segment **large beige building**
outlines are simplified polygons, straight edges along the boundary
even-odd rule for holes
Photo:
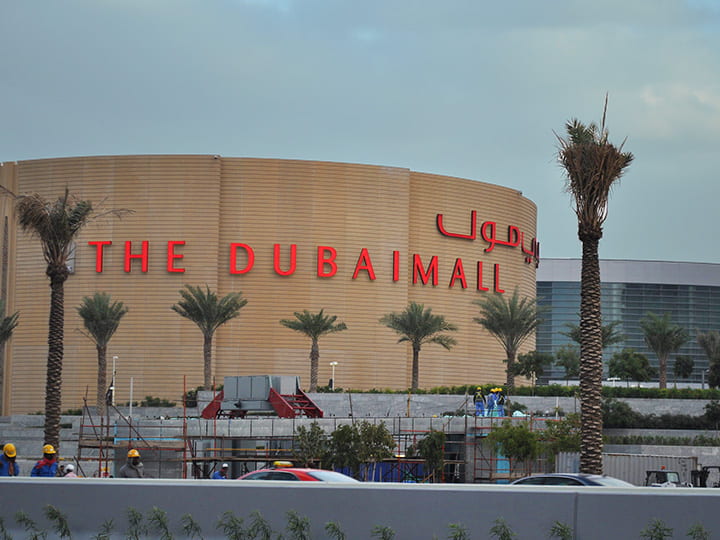
[[[183,285],[207,285],[221,295],[240,290],[248,302],[238,318],[217,330],[213,346],[213,373],[219,385],[224,375],[299,375],[305,386],[309,383],[309,339],[280,325],[279,321],[305,309],[336,315],[349,329],[320,339],[320,384],[327,384],[334,361],[336,386],[355,389],[410,387],[412,350],[378,320],[386,313],[402,311],[410,301],[420,302],[459,327],[456,346],[450,351],[432,343],[420,351],[420,387],[504,381],[504,351],[474,320],[479,308],[471,302],[500,290],[510,295],[516,286],[523,295],[534,297],[538,249],[535,205],[517,190],[470,180],[415,172],[407,169],[354,164],[194,155],[138,156],[47,159],[1,164],[0,184],[15,194],[37,193],[51,200],[69,191],[106,208],[133,210],[120,220],[109,218],[94,222],[80,233],[65,293],[65,340],[63,376],[63,409],[81,407],[85,394],[93,405],[97,368],[95,345],[79,331],[83,326],[76,309],[83,297],[101,290],[130,308],[109,346],[108,360],[117,355],[117,401],[128,401],[132,387],[135,401],[149,395],[179,401],[184,391],[202,384],[202,335],[197,327],[171,310]],[[50,291],[39,241],[17,228],[13,200],[7,195],[0,200],[6,231],[1,277],[9,313],[20,311],[20,322],[5,351],[2,406],[6,414],[43,410]],[[522,351],[534,349],[534,341],[528,341]]]

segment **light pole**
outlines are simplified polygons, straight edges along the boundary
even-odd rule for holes
[[[330,383],[330,390],[334,390],[335,386],[334,384],[335,380],[335,368],[338,364],[337,360],[329,363],[331,367],[332,371]]]
[[[110,388],[110,398],[111,396],[110,405],[115,407],[115,392],[116,370],[116,362],[119,358],[116,354],[112,358],[112,378]]]

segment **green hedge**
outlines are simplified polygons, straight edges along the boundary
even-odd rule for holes
[[[609,398],[680,399],[696,399],[715,400],[720,399],[720,389],[669,388],[665,389],[618,386],[614,387],[603,387],[602,392],[603,397]],[[488,394],[492,388],[497,387],[505,388],[504,384],[492,383],[479,385],[473,384],[454,386],[441,386],[428,389],[408,390],[373,389],[367,390],[345,390],[352,393],[436,394],[457,395],[473,395],[478,386],[482,387],[484,394]],[[556,384],[532,387],[524,386],[515,388],[509,395],[520,396],[563,397],[573,397],[579,394],[579,386],[565,386]]]

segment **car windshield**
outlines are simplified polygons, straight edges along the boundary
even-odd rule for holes
[[[308,471],[309,475],[315,478],[320,481],[333,482],[358,482],[357,480],[346,475],[334,471],[318,470]]]

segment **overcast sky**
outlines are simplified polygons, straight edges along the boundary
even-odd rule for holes
[[[3,1],[0,8],[0,161],[87,155],[160,154],[218,154],[230,157],[263,157],[369,163],[479,180],[518,189],[538,205],[538,231],[543,257],[580,258],[576,221],[558,162],[555,132],[562,135],[567,119],[600,122],[605,93],[609,93],[608,125],[611,139],[635,154],[635,160],[613,193],[600,250],[602,259],[647,259],[720,263],[720,175],[720,0],[516,0],[502,3],[479,0],[50,0]]]

